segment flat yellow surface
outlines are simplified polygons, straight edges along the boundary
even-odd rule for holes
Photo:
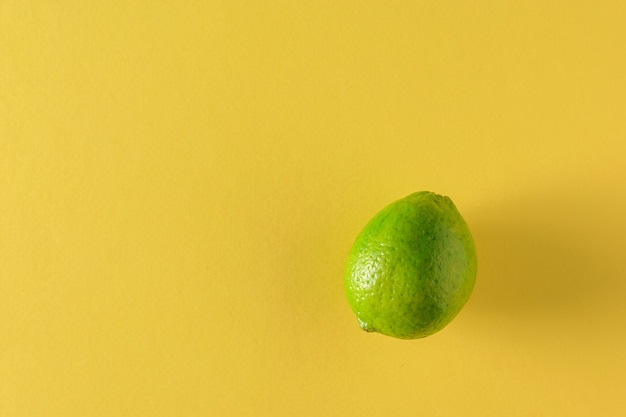
[[[626,1],[462,1],[49,1],[0,1],[0,417],[49,416],[616,416],[626,411]],[[479,272],[473,296],[461,314],[443,331],[423,340],[404,341],[362,332],[343,295],[343,268],[350,247],[361,228],[383,206],[420,189],[451,196],[473,231],[479,256]]]

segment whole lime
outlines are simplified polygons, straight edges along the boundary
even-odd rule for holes
[[[426,337],[442,329],[458,314],[469,298],[474,286],[477,269],[477,261],[475,247],[469,228],[452,201],[447,197],[430,192],[424,191],[412,194],[389,205],[373,217],[357,238],[350,252],[345,273],[345,291],[350,306],[355,313],[362,329],[402,339],[412,339]]]

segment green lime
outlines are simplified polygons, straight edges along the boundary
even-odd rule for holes
[[[412,194],[391,204],[374,216],[357,238],[350,252],[345,273],[345,290],[348,301],[358,320],[362,329],[404,339],[412,339],[426,337],[442,329],[458,314],[469,298],[474,286],[477,269],[475,246],[469,229],[452,201],[447,197],[425,191]]]

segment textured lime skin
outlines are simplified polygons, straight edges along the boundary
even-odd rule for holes
[[[426,337],[442,329],[457,315],[469,298],[474,286],[477,269],[475,246],[468,226],[450,199],[431,192],[424,191],[412,194],[391,204],[374,216],[357,238],[349,254],[344,281],[347,299],[359,322],[362,329],[402,339],[412,339]]]

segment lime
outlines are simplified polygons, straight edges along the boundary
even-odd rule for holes
[[[403,339],[412,339],[426,337],[444,328],[458,314],[469,298],[474,286],[477,268],[475,247],[469,228],[452,201],[447,197],[430,192],[423,191],[412,194],[389,205],[375,215],[358,236],[349,254],[344,281],[347,299],[363,330]]]

